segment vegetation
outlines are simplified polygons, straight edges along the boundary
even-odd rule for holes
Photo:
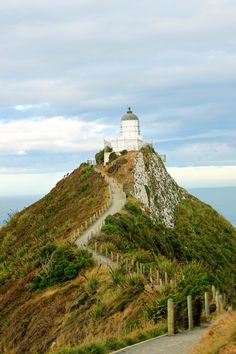
[[[115,152],[111,152],[111,153],[109,157],[109,164],[118,158],[118,156]]]
[[[149,153],[156,153],[155,150],[151,144],[147,144],[143,146],[140,150],[142,152],[146,154]]]
[[[226,354],[231,354],[235,353],[236,347],[236,340],[235,342],[236,334],[236,312],[230,311],[223,315],[220,320],[205,333],[203,337],[192,350],[191,354],[211,354],[215,353]]]
[[[129,152],[125,149],[120,152],[120,153],[122,156],[127,154]]]
[[[80,168],[59,182],[49,194],[30,207],[12,216],[11,220],[0,231],[0,352],[5,352],[21,354],[28,353],[107,353],[120,348],[163,333],[166,329],[166,310],[167,299],[173,297],[175,304],[177,326],[186,327],[186,295],[193,295],[194,310],[194,323],[198,324],[203,293],[212,284],[229,296],[235,282],[235,229],[223,218],[211,208],[193,197],[187,196],[175,211],[175,227],[171,229],[153,221],[145,208],[129,194],[133,181],[132,177],[134,152],[125,153],[103,168],[120,182],[124,181],[129,201],[118,215],[108,216],[97,241],[98,246],[102,243],[103,249],[123,256],[124,261],[119,268],[111,271],[105,266],[97,267],[92,263],[91,254],[84,250],[79,250],[69,242],[71,237],[81,225],[87,221],[106,201],[108,190],[102,177],[86,164],[82,164]],[[149,269],[158,269],[163,280],[166,272],[176,285],[169,284],[158,288],[151,286],[149,279]],[[146,163],[151,147],[144,147]],[[136,272],[136,261],[142,269],[142,274]],[[129,259],[128,270],[125,260]]]
[[[131,345],[135,344],[141,341],[147,340],[157,336],[159,336],[165,333],[165,328],[160,329],[156,329],[148,331],[144,331],[132,336],[125,336],[122,338],[118,339],[114,337],[108,337],[105,342],[86,344],[88,345],[83,345],[73,349],[67,348],[53,352],[56,354],[107,354],[112,351],[120,349],[125,347]]]
[[[13,215],[7,224],[0,229],[0,285],[15,279],[25,276],[30,272],[38,268],[42,257],[41,253],[45,246],[51,244],[55,248],[57,243],[64,243],[69,240],[73,231],[77,229],[91,216],[100,208],[102,201],[105,203],[108,192],[106,185],[102,177],[95,172],[92,167],[86,164],[82,164],[79,168],[66,177],[62,179],[50,193],[36,203],[20,212]]]
[[[175,228],[166,228],[163,224],[153,223],[148,214],[141,209],[137,202],[130,201],[126,204],[124,212],[106,218],[105,224],[102,229],[103,236],[97,240],[104,242],[104,249],[106,244],[114,244],[114,249],[125,256],[130,257],[143,263],[158,263],[159,256],[164,256],[166,260],[160,262],[168,264],[169,259],[173,264],[172,269],[176,268],[176,262],[187,264],[190,262],[196,261],[200,263],[207,273],[209,281],[220,289],[229,293],[232,291],[236,276],[235,266],[236,260],[236,231],[226,220],[210,207],[190,195],[179,206],[176,211],[175,220]],[[168,267],[171,268],[170,261]]]
[[[97,164],[103,164],[104,162],[104,149],[101,150],[97,153],[95,155],[95,159]]]
[[[187,313],[186,300],[188,295],[192,295],[193,303],[193,318],[195,326],[199,326],[200,322],[202,307],[204,292],[209,290],[210,283],[207,275],[202,268],[198,263],[192,262],[194,263],[187,264],[182,270],[184,276],[182,280],[178,281],[175,289],[167,286],[161,296],[154,297],[153,301],[146,306],[146,310],[148,317],[156,323],[162,319],[167,317],[167,303],[168,299],[173,298],[175,305],[175,323],[176,327],[184,328],[188,328],[188,317]]]
[[[75,278],[81,270],[89,267],[92,263],[92,255],[86,250],[79,250],[76,246],[72,245],[62,245],[58,246],[54,245],[48,245],[43,248],[41,253],[42,261],[44,261],[41,266],[39,271],[33,276],[31,290],[43,289],[56,284],[61,284],[66,281]]]

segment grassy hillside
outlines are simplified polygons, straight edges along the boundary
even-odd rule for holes
[[[20,212],[13,215],[7,224],[0,229],[0,285],[10,280],[23,277],[36,268],[41,261],[43,247],[50,243],[64,243],[70,240],[71,233],[75,230],[97,211],[108,196],[108,189],[102,177],[98,174],[94,172],[93,168],[83,163],[80,167],[65,178],[58,182],[54,189],[43,198],[34,204]]]
[[[127,203],[120,213],[113,216],[108,216],[99,236],[91,241],[92,247],[96,241],[98,249],[103,245],[103,253],[117,253],[125,259],[118,269],[111,271],[106,266],[99,267],[94,264],[90,253],[77,248],[69,242],[74,231],[94,214],[108,198],[108,189],[103,178],[89,166],[85,164],[58,183],[52,191],[39,201],[21,212],[14,215],[4,227],[0,229],[0,353],[24,354],[29,353],[107,353],[118,348],[163,332],[166,327],[166,303],[169,296],[175,299],[179,327],[186,327],[186,294],[193,294],[195,304],[201,300],[205,290],[209,290],[212,283],[230,296],[235,280],[236,233],[234,228],[212,208],[186,193],[185,197],[175,210],[175,228],[168,228],[151,218],[148,209],[129,193],[133,184],[134,153],[127,153],[104,168],[107,172],[124,185],[128,196]],[[166,274],[177,284],[158,287],[150,285],[149,270],[159,269],[160,276],[163,280]],[[136,274],[136,262],[142,263],[143,274]],[[193,315],[196,324],[199,318],[199,311]],[[130,260],[127,271],[126,259]],[[148,163],[148,153],[145,157]]]
[[[0,231],[0,353],[44,353],[49,351],[51,347],[58,349],[65,345],[73,346],[94,341],[107,342],[107,349],[119,345],[125,345],[151,334],[157,334],[162,323],[157,325],[153,323],[143,323],[143,304],[148,302],[149,297],[144,290],[144,279],[122,276],[125,281],[118,286],[108,268],[104,267],[98,268],[92,263],[91,256],[87,251],[81,251],[69,243],[71,233],[98,210],[108,197],[108,190],[103,178],[87,165],[83,164],[80,168],[59,182],[51,192],[35,204],[14,215]],[[149,334],[143,335],[144,328],[149,330]]]
[[[166,269],[171,273],[176,269],[176,264],[187,264],[194,261],[199,263],[208,275],[210,281],[223,291],[231,292],[236,280],[236,229],[214,210],[209,206],[203,203],[193,196],[189,195],[176,209],[174,228],[166,228],[163,224],[152,221],[146,212],[141,209],[139,203],[131,197],[122,213],[107,217],[106,222],[102,229],[102,234],[97,237],[97,243],[103,245],[103,249],[107,248],[115,253],[118,252],[125,258],[132,258],[145,264],[163,268],[163,274]],[[158,263],[162,263],[160,267]]]
[[[127,256],[131,253],[143,262],[154,261],[155,257],[161,254],[170,260],[175,260],[180,263],[187,263],[193,261],[200,262],[209,275],[216,286],[223,290],[230,292],[236,282],[235,276],[236,254],[236,229],[224,218],[211,207],[192,196],[176,185],[179,189],[183,196],[182,200],[175,209],[174,220],[174,228],[167,227],[157,220],[151,221],[147,213],[142,212],[146,207],[138,202],[133,198],[130,199],[131,203],[126,206],[126,210],[122,213],[113,217],[109,217],[103,230],[103,240],[109,247],[114,249]],[[131,192],[133,180],[135,153],[129,153],[124,156],[119,157],[105,168],[106,172],[118,180],[126,186],[128,185]],[[154,151],[148,147],[142,150],[145,164],[147,169],[150,169],[150,154],[153,155]],[[160,161],[163,171],[166,169]],[[153,190],[159,186],[152,185]],[[151,183],[155,184],[157,180],[152,180]],[[144,187],[150,190],[149,186]],[[160,202],[156,199],[156,203]]]

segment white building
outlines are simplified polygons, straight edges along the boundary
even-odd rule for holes
[[[104,140],[104,148],[111,148],[113,152],[119,153],[124,150],[131,151],[136,151],[140,149],[143,145],[143,141],[140,134],[140,129],[139,118],[132,112],[130,108],[129,108],[126,114],[122,117],[121,122],[121,126],[120,135],[116,138],[109,141]],[[110,152],[105,152],[104,157],[104,163],[108,162],[109,158]]]

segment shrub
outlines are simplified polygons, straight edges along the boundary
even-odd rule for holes
[[[92,309],[91,314],[93,320],[96,321],[100,319],[104,316],[106,312],[106,308],[105,304],[104,304],[99,301],[100,302],[96,302],[98,303],[94,305]]]
[[[125,149],[121,151],[120,153],[121,155],[125,155],[129,152]]]
[[[112,147],[108,146],[107,145],[104,149],[104,152],[112,152],[113,151]]]
[[[142,147],[140,151],[144,153],[155,153],[155,150],[151,144],[146,144],[146,145]]]
[[[115,288],[116,287],[121,284],[122,279],[122,275],[120,271],[121,270],[116,269],[112,269],[111,272],[111,276],[112,284]]]
[[[46,263],[43,264],[41,268],[42,268],[37,274],[33,276],[31,290],[42,289],[56,284],[61,283],[74,278],[78,275],[79,271],[86,268],[91,265],[92,261],[92,255],[87,251],[78,249],[69,245],[57,246],[53,251],[53,245],[49,245],[43,248],[42,253],[47,255]]]
[[[109,163],[110,163],[117,159],[118,157],[118,155],[114,152],[112,152],[109,157]]]
[[[89,185],[87,184],[89,183],[85,183],[81,185],[80,188],[80,193],[82,193],[88,190]]]
[[[82,169],[81,172],[80,181],[82,182],[87,180],[89,176],[93,173],[93,167],[91,166],[87,166],[89,165],[85,164]]]
[[[104,150],[105,149],[101,150],[97,153],[96,152],[95,159],[97,164],[103,164],[104,162]]]
[[[125,205],[126,210],[130,211],[132,214],[136,215],[140,215],[142,214],[142,210],[134,204],[130,202],[127,202]]]
[[[96,292],[99,286],[100,285],[99,280],[97,276],[92,276],[88,281],[86,288],[87,292],[91,294],[97,293]]]
[[[111,349],[112,351],[120,349],[122,347],[122,343],[117,339],[113,337],[109,337],[109,339],[108,337],[105,344],[106,348],[110,351]]]

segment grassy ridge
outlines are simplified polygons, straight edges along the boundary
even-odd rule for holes
[[[138,203],[133,201],[126,204],[124,212],[111,216],[106,219],[106,223],[102,230],[103,234],[96,239],[111,251],[117,251],[126,257],[130,257],[143,263],[158,263],[158,257],[165,256],[165,261],[162,259],[161,263],[166,265],[170,273],[175,269],[176,263],[183,264],[187,264],[194,261],[199,262],[207,273],[211,282],[223,291],[231,293],[236,279],[236,229],[213,209],[196,198],[188,195],[182,203],[177,207],[175,215],[175,228],[166,228],[163,224],[153,223],[149,216],[139,208]],[[173,267],[170,266],[170,259],[173,263]]]
[[[95,172],[92,167],[82,163],[81,167],[70,174],[70,175],[58,182],[55,188],[43,198],[31,206],[12,216],[8,223],[0,229],[0,285],[12,279],[21,278],[39,266],[42,256],[41,250],[47,243],[64,243],[68,241],[72,231],[76,229],[99,209],[102,202],[105,202],[108,191],[105,183],[102,177]]]

